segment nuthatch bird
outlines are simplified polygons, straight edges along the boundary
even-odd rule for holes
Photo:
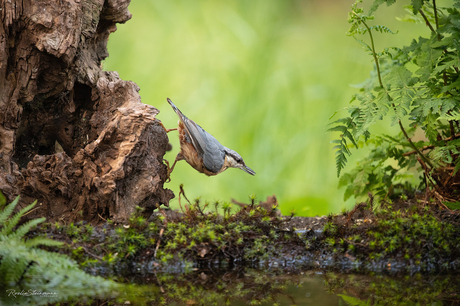
[[[172,102],[168,97],[167,100],[179,117],[178,128],[180,144],[180,151],[177,155],[174,164],[169,170],[169,174],[172,172],[177,162],[184,159],[196,170],[209,176],[217,175],[230,167],[241,169],[250,174],[255,175],[253,170],[246,166],[242,158],[237,152],[225,147],[210,134],[197,124],[185,116]],[[168,132],[176,129],[164,129]]]

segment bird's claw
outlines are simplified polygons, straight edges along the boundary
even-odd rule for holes
[[[165,159],[162,160],[166,163],[167,167],[167,178],[165,182],[165,183],[169,183],[171,180],[170,173],[171,175],[172,169],[170,167],[169,161]]]
[[[176,130],[179,128],[175,128],[167,129],[162,122],[160,122],[158,123],[162,126],[166,133],[170,133],[168,132]]]

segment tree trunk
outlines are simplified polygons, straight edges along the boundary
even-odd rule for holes
[[[159,204],[167,204],[174,196],[171,190],[162,188],[167,176],[167,169],[162,160],[168,144],[168,138],[159,120],[155,118],[159,111],[155,108],[141,103],[138,86],[132,82],[121,80],[116,72],[109,72],[101,70],[101,61],[109,55],[106,48],[109,34],[116,30],[115,23],[124,23],[132,17],[128,10],[129,0],[0,0],[0,189],[10,201],[20,194],[22,207],[38,198],[38,204],[28,217],[46,216],[48,221],[62,220],[69,221],[83,220],[97,222],[109,218],[116,221],[125,221],[138,205],[145,208],[144,215],[149,215]]]

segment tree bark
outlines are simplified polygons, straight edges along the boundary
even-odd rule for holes
[[[56,220],[71,221],[82,220],[97,222],[109,218],[116,221],[126,221],[137,205],[145,208],[144,214],[149,215],[160,204],[167,205],[174,196],[171,190],[162,188],[167,176],[167,169],[162,160],[168,144],[168,138],[159,120],[155,118],[159,111],[155,108],[141,103],[139,88],[135,83],[121,80],[116,72],[109,72],[101,70],[101,61],[108,56],[107,41],[110,34],[116,30],[116,23],[124,23],[132,17],[128,10],[129,0],[0,0],[0,190],[10,201],[20,194],[22,207],[38,198],[38,204],[28,217],[45,216],[51,222]]]

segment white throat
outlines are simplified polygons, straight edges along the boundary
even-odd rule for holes
[[[229,155],[226,155],[225,157],[225,161],[224,165],[228,167],[239,168],[240,166],[236,161],[234,158]]]

